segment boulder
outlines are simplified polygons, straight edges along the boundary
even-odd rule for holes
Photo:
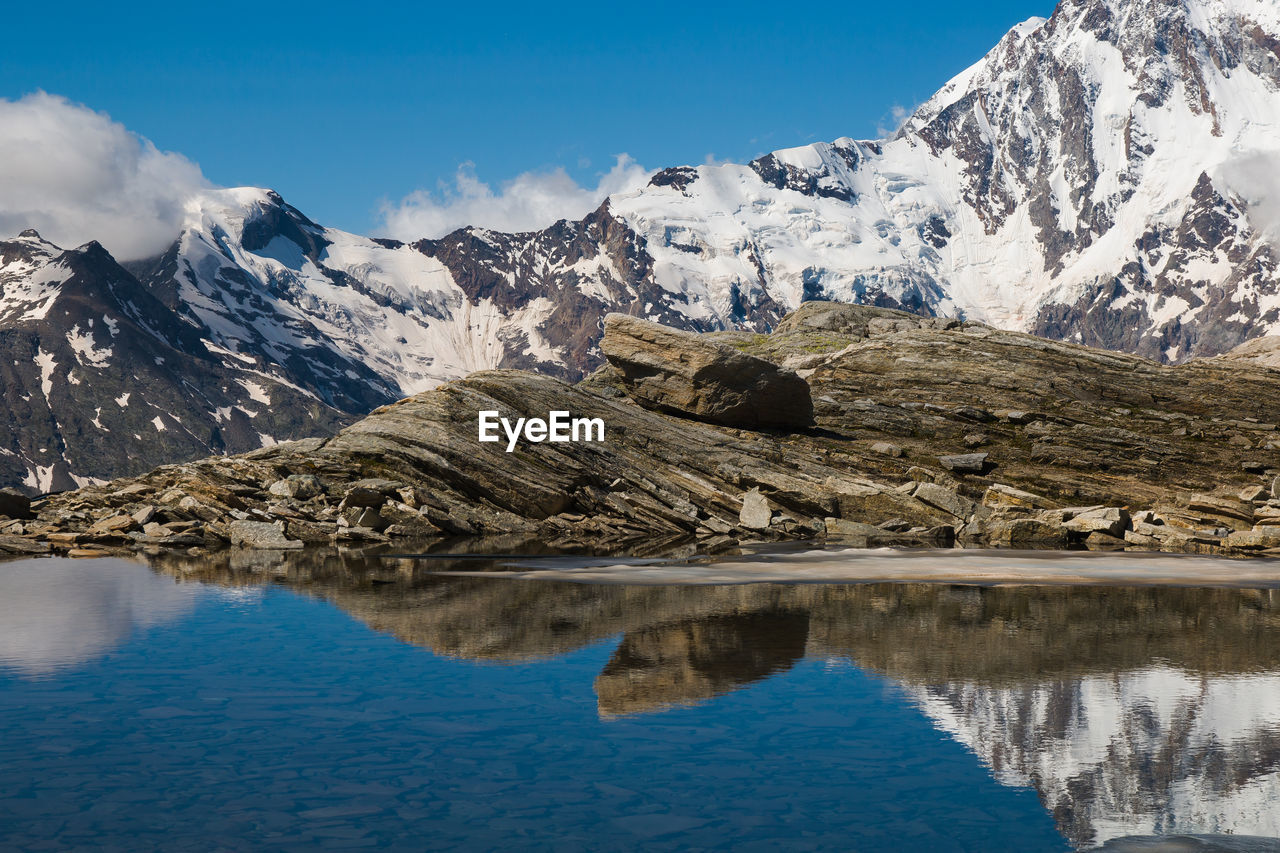
[[[693,333],[671,329],[649,321],[618,314],[607,315],[601,349],[609,363],[619,372],[626,394],[645,408],[716,424],[750,429],[767,428],[788,429],[809,427],[813,422],[813,407],[808,384],[794,372]]]
[[[871,306],[822,301],[810,301],[804,303],[778,323],[775,332],[781,334],[816,331],[833,333],[858,338],[868,335],[871,321],[880,318],[909,321],[913,329],[927,320],[901,311]]]
[[[1061,525],[1047,519],[1020,518],[1016,519],[1000,519],[991,524],[987,536],[993,544],[1015,547],[1061,548],[1067,543],[1067,532]]]
[[[323,493],[323,484],[318,478],[312,475],[292,475],[284,479],[274,482],[268,488],[269,493],[276,496],[292,498],[305,501],[317,496]]]
[[[894,444],[886,442],[876,442],[871,445],[871,451],[875,453],[896,458],[900,458],[905,454],[902,448]]]
[[[1254,508],[1251,504],[1237,499],[1210,494],[1193,494],[1187,502],[1187,508],[1193,512],[1209,516],[1213,518],[1244,522],[1252,524],[1254,516]]]
[[[988,453],[974,453],[940,456],[939,461],[947,469],[957,473],[964,473],[981,474],[987,466]]]
[[[383,517],[378,509],[365,506],[354,506],[344,512],[344,516],[351,526],[365,528],[380,532],[386,529],[389,525],[388,521]]]
[[[1252,530],[1231,532],[1222,543],[1228,548],[1246,550],[1258,550],[1276,548],[1280,548],[1280,530],[1273,528],[1263,528]]]
[[[960,520],[964,520],[974,514],[975,506],[973,501],[944,486],[932,483],[920,483],[913,491],[913,497],[929,506],[940,510]]]
[[[91,534],[107,534],[124,533],[138,526],[138,522],[130,515],[121,514],[102,519],[94,523],[87,531]]]
[[[1103,507],[1099,508],[1087,508],[1073,515],[1063,526],[1070,531],[1087,535],[1094,533],[1104,533],[1112,537],[1121,538],[1130,525],[1130,514],[1126,509],[1114,507]]]
[[[41,554],[46,553],[51,549],[47,543],[41,543],[15,536],[5,535],[0,535],[0,553],[11,554]]]
[[[34,514],[31,511],[31,499],[17,491],[12,489],[0,489],[0,517],[5,517],[24,520],[34,518]]]
[[[1238,496],[1242,501],[1251,502],[1260,502],[1265,500],[1268,496],[1268,491],[1265,487],[1255,485],[1247,487],[1239,492]]]
[[[299,549],[303,547],[303,541],[287,539],[282,524],[252,521],[237,520],[228,525],[232,545],[254,549]]]
[[[772,509],[767,498],[756,487],[747,492],[743,498],[743,504],[740,514],[740,522],[743,527],[760,530],[768,529],[772,516]]]

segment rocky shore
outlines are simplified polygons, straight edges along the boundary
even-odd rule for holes
[[[867,546],[1086,547],[1267,555],[1280,553],[1280,372],[1254,362],[1223,358],[1166,367],[1138,357],[1060,343],[969,322],[921,317],[885,309],[817,302],[804,305],[768,335],[734,332],[697,335],[611,314],[601,347],[609,365],[577,385],[520,371],[487,371],[384,407],[331,438],[299,441],[246,454],[160,467],[145,475],[38,499],[0,492],[0,554],[63,552],[79,556],[129,550],[297,549],[312,544],[399,542],[509,534],[568,550],[652,550],[692,540],[708,553],[749,540],[822,539]],[[605,423],[605,441],[482,443],[476,437],[482,410],[514,420],[563,411]]]

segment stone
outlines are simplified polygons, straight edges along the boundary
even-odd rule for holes
[[[352,486],[347,492],[340,504],[340,508],[357,507],[377,509],[385,504],[389,498],[381,490],[364,486]]]
[[[156,544],[172,548],[182,548],[205,545],[205,537],[191,533],[181,533],[164,536],[154,539],[152,544]]]
[[[379,510],[371,507],[352,507],[345,516],[351,527],[359,527],[381,532],[389,526],[389,522],[380,514]]]
[[[813,406],[808,383],[791,371],[693,333],[671,329],[652,322],[619,314],[606,315],[601,350],[609,363],[619,374],[627,396],[646,408],[710,423],[751,429],[803,429],[813,424]]]
[[[980,474],[986,469],[989,453],[978,453],[947,455],[939,457],[940,463],[949,470],[957,473]]]
[[[869,320],[867,326],[869,335],[875,337],[919,329],[921,324],[919,319],[913,318],[878,317]]]
[[[967,448],[975,448],[984,446],[990,443],[990,439],[988,435],[981,433],[972,433],[964,436],[963,442]]]
[[[1082,534],[1103,533],[1115,538],[1121,538],[1130,525],[1131,518],[1127,508],[1105,507],[1103,508],[1087,508],[1071,517],[1063,526],[1068,530]]]
[[[768,499],[755,487],[743,495],[743,504],[739,518],[740,525],[749,529],[763,530],[768,528],[773,512]]]
[[[1111,550],[1125,547],[1129,544],[1126,538],[1114,536],[1104,532],[1098,531],[1094,531],[1086,536],[1084,543],[1090,550]]]
[[[1280,547],[1280,528],[1264,528],[1245,531],[1235,531],[1228,534],[1223,541],[1223,545],[1229,548],[1245,550],[1259,550]]]
[[[292,498],[298,500],[305,501],[318,496],[323,493],[323,483],[313,475],[291,475],[273,483],[268,488],[269,493],[276,496]]]
[[[875,453],[896,458],[900,458],[905,454],[902,448],[894,444],[886,442],[877,442],[871,445],[871,451]]]
[[[1015,519],[998,519],[989,526],[988,537],[992,543],[1009,547],[1046,547],[1061,548],[1067,543],[1067,530],[1060,524],[1047,520],[1032,518],[1017,518]]]
[[[973,515],[975,508],[975,502],[942,485],[931,483],[919,483],[911,495],[923,503],[947,513],[962,521]]]
[[[103,534],[122,533],[135,528],[139,525],[131,515],[116,515],[95,522],[87,531],[91,534]]]
[[[938,525],[933,527],[924,529],[917,534],[920,539],[929,544],[942,548],[952,548],[956,539],[956,531],[954,525]]]
[[[17,554],[40,554],[47,553],[51,547],[46,543],[37,542],[29,539],[7,535],[0,535],[0,553]]]
[[[961,406],[953,411],[954,415],[962,419],[980,423],[988,423],[997,420],[996,416],[985,410],[972,406]]]
[[[829,537],[850,538],[855,539],[860,538],[870,540],[883,537],[887,534],[885,528],[828,516],[825,520],[825,532]],[[909,525],[904,523],[904,529],[909,529]]]
[[[7,517],[11,519],[26,520],[35,517],[31,510],[31,499],[14,489],[0,489],[0,517]]]
[[[229,526],[231,545],[253,549],[280,549],[289,550],[302,548],[304,543],[300,541],[287,539],[282,525],[268,522],[248,521],[233,521]]]
[[[158,513],[158,509],[153,505],[145,505],[132,514],[132,518],[136,524],[144,527],[153,521]]]
[[[1187,508],[1192,511],[1223,519],[1228,519],[1252,523],[1254,515],[1254,509],[1252,505],[1235,499],[1206,494],[1193,494],[1187,503]]]
[[[1268,494],[1268,490],[1261,486],[1250,486],[1240,491],[1238,495],[1242,501],[1252,502],[1256,502],[1265,500]]]
[[[991,508],[1009,507],[1031,509],[1047,509],[1052,507],[1051,502],[1038,495],[1001,484],[994,484],[985,491],[982,504]]]
[[[290,520],[285,523],[285,535],[289,538],[299,540],[305,543],[319,543],[328,542],[337,531],[337,524],[325,522],[313,522],[302,520]]]

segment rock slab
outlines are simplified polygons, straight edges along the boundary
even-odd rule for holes
[[[233,545],[253,549],[276,549],[289,550],[303,548],[303,541],[288,539],[281,527],[273,523],[237,520],[229,525],[230,538]]]
[[[626,393],[637,403],[651,409],[715,424],[751,429],[803,429],[813,424],[813,406],[808,383],[790,370],[690,332],[672,329],[652,322],[620,314],[607,315],[601,348],[610,365],[620,373]]]

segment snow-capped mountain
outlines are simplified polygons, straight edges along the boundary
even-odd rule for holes
[[[168,308],[96,243],[65,251],[28,230],[13,240],[0,243],[0,484],[40,492],[70,488],[166,462],[222,452],[244,452],[303,432],[331,432],[350,419],[315,394],[245,362],[227,359],[204,345],[200,332]]]
[[[644,238],[659,281],[669,286],[703,284],[719,318],[731,322],[735,307],[769,299],[790,309],[805,298],[869,301],[987,321],[994,325],[1172,360],[1221,352],[1248,338],[1280,327],[1275,241],[1280,231],[1280,7],[1268,0],[1064,0],[1051,19],[1019,24],[982,60],[952,80],[910,117],[893,139],[881,142],[836,141],[776,152],[750,164],[667,170],[643,191],[610,200],[610,210]]]
[[[971,319],[1172,361],[1219,353],[1280,326],[1280,7],[1269,0],[1064,0],[1050,19],[1026,21],[917,110],[890,140],[822,143],[775,152],[749,163],[663,169],[642,189],[614,196],[581,221],[561,221],[542,231],[507,234],[475,228],[412,243],[366,238],[322,227],[266,189],[202,190],[189,200],[181,233],[163,256],[119,267],[98,247],[81,249],[80,278],[62,276],[69,254],[22,237],[5,244],[0,333],[18,387],[5,384],[6,412],[0,412],[0,481],[42,490],[140,470],[154,462],[303,433],[478,369],[521,366],[574,379],[597,366],[601,317],[616,310],[691,329],[767,328],[805,299],[853,300]],[[165,317],[155,336],[219,376],[217,395],[178,373],[132,372],[105,336],[143,301]],[[77,370],[115,370],[134,403],[158,394],[155,412],[202,426],[176,445],[175,428],[119,429],[94,416],[102,395],[75,396]],[[122,287],[133,302],[97,306],[75,322],[31,306],[85,289],[111,298]],[[314,417],[293,417],[281,409],[285,397],[313,407]],[[238,406],[256,413],[249,428],[227,431]]]

